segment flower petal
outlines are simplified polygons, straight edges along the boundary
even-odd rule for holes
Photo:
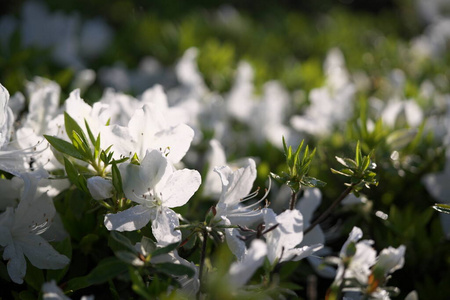
[[[13,244],[10,244],[5,247],[3,254],[3,259],[8,260],[7,267],[8,273],[13,282],[20,284],[23,284],[23,279],[26,273],[26,261],[21,248],[17,247]]]
[[[267,253],[267,247],[265,243],[261,240],[256,239],[252,243],[249,249],[247,254],[239,261],[232,264],[229,271],[231,285],[236,287],[240,287],[246,284],[247,281],[251,278],[253,274],[262,264]]]
[[[35,267],[42,269],[61,269],[65,267],[70,261],[68,257],[57,252],[45,239],[38,235],[27,235],[26,238],[16,240],[16,244],[20,246],[24,254]]]
[[[181,231],[173,229],[179,225],[179,220],[175,212],[168,208],[162,207],[157,213],[155,220],[152,221],[152,232],[158,243],[163,246],[167,245],[181,241]]]
[[[165,186],[161,192],[162,193],[163,205],[167,207],[178,207],[184,205],[193,195],[198,189],[201,183],[201,177],[198,171],[194,170],[183,169],[176,171],[169,177]]]
[[[140,229],[146,225],[150,221],[151,217],[151,210],[141,205],[137,205],[128,209],[124,211],[119,212],[115,214],[107,214],[104,219],[105,226],[108,230],[125,231],[132,231]]]

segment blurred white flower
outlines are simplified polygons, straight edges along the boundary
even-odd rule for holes
[[[249,279],[251,278],[254,273],[263,263],[267,253],[267,247],[263,240],[255,239],[257,240],[253,240],[248,250],[241,260],[235,262],[231,265],[228,273],[230,285],[235,288],[239,288],[246,284]]]
[[[376,262],[374,266],[374,271],[379,270],[384,273],[385,277],[389,274],[397,270],[402,268],[404,264],[404,256],[406,248],[403,244],[397,248],[389,247],[382,250],[378,256]]]

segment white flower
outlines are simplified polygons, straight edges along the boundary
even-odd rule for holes
[[[23,149],[19,149],[16,147],[12,147],[9,142],[13,128],[14,119],[14,115],[8,104],[10,96],[8,90],[0,84],[0,170],[3,170],[15,175],[18,175],[23,172],[28,171],[30,167],[29,160],[35,153],[35,147],[38,145]]]
[[[261,210],[254,210],[264,198],[248,206],[244,206],[240,203],[254,196],[256,193],[249,194],[253,186],[253,183],[256,178],[256,165],[254,159],[248,159],[247,166],[234,171],[231,170],[228,166],[224,166],[215,168],[215,172],[219,173],[222,184],[222,192],[216,207],[217,212],[215,218],[220,221],[224,216],[233,224],[238,224],[243,226],[247,226],[253,224],[262,219]]]
[[[114,188],[111,181],[106,179],[99,176],[93,176],[95,177],[88,178],[87,181],[87,186],[92,197],[96,200],[101,200],[109,198],[113,196],[113,190]]]
[[[278,262],[289,261],[289,260],[298,261],[310,255],[314,252],[322,248],[323,244],[316,244],[295,248],[302,242],[303,236],[303,217],[299,210],[287,210],[277,216],[271,209],[263,209],[265,228],[267,230],[277,225],[275,229],[271,230],[265,234],[266,242],[268,249],[268,259],[273,264],[278,258]]]
[[[48,230],[53,221],[56,213],[52,199],[45,193],[37,197],[36,196],[37,183],[41,174],[33,175],[31,173],[24,177],[24,190],[22,194],[21,200],[16,209],[8,207],[4,213],[0,214],[0,246],[4,247],[3,254],[3,259],[8,260],[7,267],[8,273],[13,281],[19,284],[23,282],[23,278],[26,273],[26,264],[25,255],[32,265],[41,269],[61,269],[69,263],[69,259],[65,256],[58,253],[41,235]]]
[[[157,108],[154,104],[146,104],[141,108],[136,110],[129,122],[127,127],[115,125],[104,127],[101,133],[101,137],[102,148],[106,148],[112,145],[112,149],[117,159],[121,156],[130,157],[136,153],[141,160],[148,150],[156,149],[166,154],[168,159],[173,163],[178,163],[184,156],[188,150],[194,135],[194,131],[188,126],[184,124],[180,124],[172,127],[168,125],[164,115]]]
[[[177,215],[170,208],[182,206],[189,200],[199,187],[201,182],[200,174],[197,171],[185,169],[175,171],[167,158],[162,155],[159,151],[153,150],[147,153],[139,166],[129,163],[121,164],[119,168],[122,176],[124,192],[127,198],[139,204],[124,211],[114,214],[106,214],[104,222],[108,230],[127,231],[137,230],[143,227],[152,219],[152,226],[153,234],[160,244],[168,244],[180,241],[181,237],[181,232],[173,229],[179,225],[179,221]]]
[[[367,284],[368,278],[371,273],[370,268],[375,264],[376,258],[376,251],[372,248],[373,240],[365,240],[359,241],[362,237],[362,231],[359,227],[354,227],[349,235],[349,237],[341,249],[340,254],[341,259],[345,260],[351,258],[350,262],[345,270],[344,278],[355,278],[362,284]],[[338,267],[336,278],[341,278],[344,271],[344,267],[341,263]]]
[[[374,267],[376,269],[380,269],[384,271],[385,276],[403,267],[404,263],[404,256],[406,248],[403,244],[397,248],[389,247],[382,250],[377,259],[377,261]]]

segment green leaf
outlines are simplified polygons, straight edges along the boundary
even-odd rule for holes
[[[116,241],[130,250],[135,253],[137,253],[137,251],[134,246],[128,238],[116,231],[111,231],[110,234],[111,237]]]
[[[323,187],[327,184],[326,183],[313,177],[311,177],[305,176],[302,180],[302,184],[305,185],[309,187],[316,187],[318,188]]]
[[[355,157],[355,161],[357,166],[360,166],[362,159],[362,155],[360,146],[360,142],[359,141],[357,142]]]
[[[68,281],[67,285],[65,289],[65,292],[74,291],[94,285],[100,284],[104,283],[122,273],[126,272],[128,268],[128,265],[115,257],[108,257],[100,262],[88,275],[74,278]]]
[[[64,159],[65,169],[70,181],[80,190],[81,190],[86,193],[90,193],[87,187],[87,181],[85,177],[79,173],[72,163],[65,156]]]
[[[450,205],[444,204],[435,204],[433,207],[432,205],[433,209],[434,209],[438,211],[443,213],[450,214]]]
[[[366,171],[370,164],[370,158],[367,156],[366,155],[363,159],[361,167],[361,170]]]
[[[157,247],[154,241],[147,237],[143,236],[141,240],[141,244],[142,250],[143,248],[146,253],[153,253],[157,248]]]
[[[187,266],[180,264],[176,264],[167,262],[165,263],[160,263],[155,265],[155,267],[158,271],[174,276],[180,276],[187,275],[189,278],[195,275],[195,271],[191,268]]]
[[[82,129],[74,119],[66,112],[64,112],[64,119],[66,132],[68,136],[72,141],[73,143],[73,133],[75,132],[80,137],[84,144],[88,145],[88,142],[84,133]]]
[[[141,296],[145,299],[152,299],[152,295],[148,292],[145,284],[138,270],[131,267],[129,267],[129,273],[132,283],[132,288],[134,292]]]
[[[35,300],[36,298],[36,296],[30,291],[22,291],[21,293],[20,291],[19,298],[21,300]]]
[[[128,264],[135,266],[144,266],[144,262],[142,260],[141,261],[137,255],[128,251],[116,251],[115,254],[118,258]]]
[[[86,127],[89,138],[92,144],[95,145],[97,140],[95,138],[85,118],[84,123],[85,121],[85,127]]]
[[[71,259],[72,257],[72,248],[71,239],[72,238],[68,237],[62,241],[52,243],[53,246],[55,250]],[[58,284],[67,272],[69,270],[70,264],[65,267],[66,268],[55,270],[47,270],[46,278],[46,282],[47,281],[55,280]]]
[[[353,176],[354,172],[352,170],[348,169],[343,169],[339,171],[332,168],[331,167],[331,172],[335,174],[343,175],[344,176],[349,177]]]
[[[90,149],[88,145],[83,141],[79,134],[74,131],[73,132],[72,136],[73,134],[72,142],[75,148],[84,156],[86,160],[90,160],[92,158],[92,154]]]
[[[85,159],[84,155],[77,150],[73,145],[66,141],[53,136],[45,135],[44,136],[47,140],[55,149],[64,154],[66,154],[75,158],[85,161]]]
[[[94,148],[94,159],[97,159],[99,155],[100,151],[100,133],[99,133],[96,140],[95,139]]]
[[[120,195],[123,193],[122,180],[121,175],[116,163],[114,161],[112,164],[112,182],[115,189],[118,194]]]
[[[171,251],[176,249],[179,244],[178,242],[176,243],[174,243],[162,248],[159,248],[150,254],[152,255],[150,256],[154,257],[159,255],[164,254],[171,252]]]
[[[64,161],[65,169],[69,179],[72,183],[76,185],[78,181],[78,172],[71,162],[65,157],[64,156]]]
[[[24,278],[24,281],[36,291],[40,291],[43,284],[45,280],[43,270],[40,269],[34,266],[27,260],[27,265],[26,274]]]

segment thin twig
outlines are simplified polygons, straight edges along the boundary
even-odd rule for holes
[[[295,206],[298,193],[297,193],[292,190],[291,193],[291,198],[289,204],[289,208],[290,210],[294,210]]]
[[[320,223],[328,217],[336,206],[348,195],[352,192],[353,189],[356,184],[351,184],[353,185],[348,186],[334,202],[329,206],[327,210],[323,212],[320,216],[313,221],[305,231],[304,229],[304,234],[306,234],[311,231],[314,227]]]

